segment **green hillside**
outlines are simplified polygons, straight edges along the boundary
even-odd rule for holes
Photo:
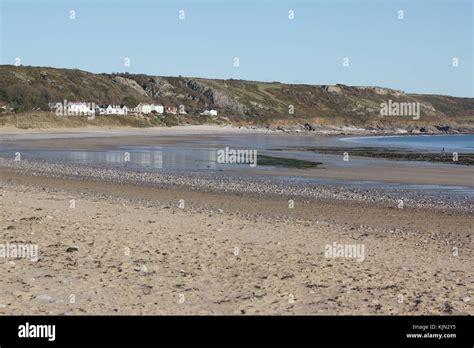
[[[459,98],[447,96],[411,94],[386,88],[374,87],[364,87],[286,84],[275,82],[270,83],[229,79],[225,80],[182,77],[162,77],[139,74],[95,74],[78,70],[4,65],[0,65],[0,106],[15,112],[26,112],[32,110],[48,110],[48,102],[58,102],[63,100],[93,102],[97,104],[135,104],[139,102],[152,102],[175,107],[183,105],[189,117],[197,117],[205,109],[217,109],[221,121],[237,124],[278,125],[306,124],[313,125],[345,125],[371,127],[375,128],[390,125],[438,125],[461,125],[472,126],[474,122],[474,98]],[[389,100],[396,102],[419,102],[421,106],[421,116],[418,121],[406,116],[380,118],[380,104]]]

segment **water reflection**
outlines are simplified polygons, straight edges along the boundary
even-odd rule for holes
[[[234,169],[239,169],[244,170],[250,168],[248,165],[221,163],[217,163],[217,153],[218,149],[212,148],[201,148],[145,147],[137,147],[130,146],[111,150],[21,150],[22,159],[55,161],[94,166],[113,167],[125,167],[137,170],[159,170],[164,169],[172,171],[222,171]],[[8,157],[12,157],[14,153],[3,148],[0,154]]]
[[[254,174],[254,169],[247,164],[223,164],[217,162],[217,151],[227,146],[237,149],[258,149],[258,153],[278,157],[288,157],[314,161],[321,161],[325,165],[332,164],[338,166],[366,166],[374,165],[385,160],[352,160],[348,162],[343,162],[340,156],[334,156],[319,154],[308,151],[301,151],[288,149],[284,152],[268,150],[275,147],[283,147],[272,138],[260,137],[258,141],[252,142],[247,137],[247,144],[241,139],[224,139],[202,142],[196,147],[167,146],[127,146],[106,150],[44,150],[21,148],[21,146],[9,147],[1,146],[0,155],[5,157],[14,158],[15,152],[19,151],[23,160],[39,160],[63,162],[101,167],[113,167],[128,168],[138,171],[170,171],[186,173],[200,173],[226,172],[230,174]],[[467,187],[393,184],[364,181],[350,181],[350,187],[365,188],[379,186],[389,189],[409,188],[415,190],[432,191],[434,195],[445,194],[462,197],[474,197],[474,191]],[[290,184],[312,185],[319,184],[348,184],[349,181],[325,179],[314,177],[308,177],[288,176],[275,178],[266,175],[274,167],[258,166],[258,174],[263,174],[259,177],[266,180],[281,180]],[[392,162],[398,165],[431,165],[417,162]],[[314,145],[316,140],[304,139],[305,145]],[[293,144],[293,139],[286,139],[282,141],[287,145]]]
[[[159,169],[163,167],[163,154],[161,149],[154,149],[151,151],[138,151],[140,152],[114,150],[102,151],[79,151],[75,150],[69,151],[54,151],[54,154],[49,153],[45,159],[50,159],[52,156],[55,160],[71,162],[78,164],[100,165],[111,166],[130,166],[147,167],[155,169]],[[36,151],[34,158],[43,158],[41,151]]]

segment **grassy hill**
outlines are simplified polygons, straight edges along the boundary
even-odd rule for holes
[[[48,102],[56,102],[64,100],[114,104],[123,103],[153,102],[176,107],[183,105],[189,116],[183,116],[187,123],[200,117],[199,113],[206,109],[218,109],[220,122],[244,125],[288,125],[303,124],[327,126],[332,125],[348,125],[369,128],[380,128],[398,125],[405,127],[413,126],[462,127],[472,127],[474,123],[474,98],[461,98],[446,96],[410,94],[386,88],[374,87],[366,87],[287,84],[275,82],[270,83],[229,79],[230,80],[177,77],[162,77],[139,74],[95,74],[79,70],[5,65],[0,65],[0,106],[12,107],[16,112],[25,112],[38,109],[48,110]],[[380,104],[389,100],[393,102],[419,102],[421,106],[421,116],[418,121],[406,116],[380,118]],[[178,117],[175,122],[181,122]]]

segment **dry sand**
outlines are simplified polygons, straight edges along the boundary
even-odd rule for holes
[[[354,206],[340,204],[295,202],[295,209],[289,209],[287,200],[238,194],[208,193],[31,176],[0,171],[0,243],[30,243],[39,245],[39,260],[11,259],[0,260],[0,314],[461,314],[473,314],[473,280],[472,216],[417,210]],[[360,262],[352,258],[325,258],[325,246],[334,242],[364,245],[366,258]],[[184,209],[177,207],[181,198],[185,202]],[[70,199],[75,199],[75,208],[70,207]]]

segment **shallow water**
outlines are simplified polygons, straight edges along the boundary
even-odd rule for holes
[[[197,172],[202,171],[220,171],[237,170],[244,171],[251,168],[249,164],[217,163],[217,151],[226,149],[224,148],[257,150],[258,154],[317,162],[322,162],[326,165],[341,167],[366,167],[376,164],[392,164],[397,161],[381,159],[352,159],[348,161],[343,161],[341,156],[322,154],[311,151],[305,151],[300,148],[330,145],[335,146],[341,145],[341,152],[347,144],[334,138],[322,138],[291,136],[280,137],[272,136],[245,136],[208,137],[194,141],[185,140],[181,142],[159,146],[138,146],[134,145],[114,146],[104,149],[36,149],[31,145],[25,146],[21,144],[4,146],[0,147],[0,155],[7,157],[13,157],[15,153],[19,151],[23,159],[68,162],[76,164],[84,164],[96,166],[124,166],[138,170],[142,169]],[[265,171],[274,169],[274,167],[266,166],[258,166],[258,170]],[[400,161],[398,165],[407,166],[413,165],[414,162]],[[426,162],[416,162],[417,165],[425,166],[433,164]]]
[[[341,156],[323,154],[297,149],[303,147],[340,146],[341,150],[350,148],[357,144],[369,144],[373,146],[401,147],[410,148],[418,145],[420,150],[433,151],[442,143],[449,149],[469,149],[473,139],[473,135],[437,136],[384,137],[327,137],[255,134],[243,134],[239,135],[219,135],[188,138],[184,137],[170,144],[159,146],[142,146],[122,145],[98,150],[68,149],[63,148],[47,149],[33,148],[34,142],[25,147],[19,140],[16,145],[0,146],[0,154],[4,157],[13,157],[15,152],[21,152],[22,159],[65,162],[75,164],[102,167],[114,167],[137,171],[155,171],[204,174],[216,173],[237,176],[253,176],[257,171],[248,164],[216,163],[217,150],[226,148],[257,150],[259,154],[321,162],[323,166],[344,167],[368,167],[376,165],[405,166],[453,166],[449,164],[422,162],[397,161],[381,159],[352,159],[348,162],[342,161]],[[381,187],[395,189],[410,189],[474,197],[474,190],[468,187],[456,186],[422,185],[390,184],[374,181],[338,180],[298,176],[293,173],[289,175],[271,176],[274,167],[266,166],[257,166],[258,175],[267,180],[282,180],[289,183],[309,185],[334,184],[342,184],[357,188]],[[284,149],[284,151],[275,151],[275,149]]]
[[[4,156],[13,156],[16,151],[21,151],[23,158],[60,161],[64,161],[79,164],[117,166],[126,166],[138,169],[157,169],[199,171],[215,170],[219,171],[234,170],[245,170],[248,164],[239,164],[217,163],[217,151],[227,148],[257,150],[258,154],[312,161],[339,167],[349,167],[353,166],[366,167],[373,165],[390,164],[400,166],[450,166],[451,164],[424,162],[396,161],[385,159],[352,159],[346,162],[342,160],[342,151],[348,151],[357,144],[379,147],[394,147],[424,151],[441,151],[440,147],[443,143],[446,151],[457,150],[466,152],[473,147],[474,135],[409,136],[339,137],[325,137],[297,135],[240,134],[242,135],[222,135],[195,137],[189,138],[185,136],[168,144],[160,146],[144,146],[126,145],[127,138],[123,139],[124,146],[110,146],[104,149],[69,149],[66,144],[63,148],[46,149],[34,148],[34,141],[26,146],[19,140],[16,144],[0,145],[0,154]],[[301,148],[326,146],[335,147],[341,147],[341,156],[325,154],[301,150]],[[258,170],[271,170],[273,167],[259,166]]]
[[[394,136],[383,136],[361,137],[350,137],[339,139],[342,141],[359,145],[370,145],[378,147],[393,147],[414,150],[420,150],[440,152],[442,151],[449,152],[455,151],[460,152],[474,152],[474,134],[463,134],[461,135],[438,135]]]

